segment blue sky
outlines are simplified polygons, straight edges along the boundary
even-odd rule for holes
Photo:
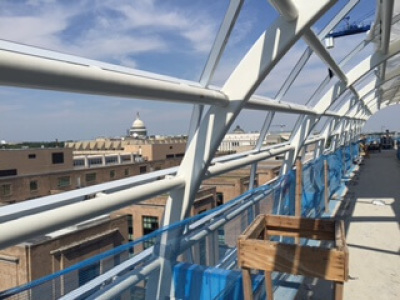
[[[190,80],[198,80],[200,76],[215,36],[228,4],[228,0],[158,0],[69,0],[1,0],[0,5],[0,39],[8,40],[93,59]],[[100,136],[123,136],[139,111],[151,134],[186,134],[192,107],[185,105],[127,99],[4,87],[0,87],[0,140],[14,141],[31,140],[65,140],[90,139]],[[222,85],[233,68],[259,35],[276,18],[276,12],[269,6],[268,1],[247,0],[212,84]],[[288,101],[306,103],[306,97],[299,99],[298,94],[306,95],[319,79],[326,68],[315,58],[310,62],[309,75],[300,79],[295,88],[287,96]],[[249,131],[259,130],[265,114],[257,112],[245,112],[236,122]],[[287,73],[305,47],[304,43],[299,43],[274,71],[278,74]],[[259,89],[258,93],[273,97],[284,76],[272,76]],[[355,11],[351,17],[356,20],[371,10],[375,1],[364,0],[363,10]],[[339,56],[347,50],[350,43],[343,39],[341,47],[335,52]],[[378,128],[394,126],[384,123],[393,118],[385,117],[376,121]],[[276,122],[291,124],[296,120],[292,117],[282,116]],[[344,1],[340,1],[339,5],[331,10],[333,15]]]

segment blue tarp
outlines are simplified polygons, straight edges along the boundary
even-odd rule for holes
[[[303,166],[303,174],[302,178],[303,182],[302,201],[302,216],[315,216],[319,214],[322,210],[324,206],[324,195],[325,187],[324,183],[325,179],[324,166],[325,156],[323,156],[318,159]]]
[[[288,174],[283,177],[279,185],[275,190],[274,197],[273,210],[273,214],[288,215],[293,215],[294,213],[295,194],[296,174],[295,170],[291,170]]]
[[[329,191],[331,197],[341,186],[341,179],[343,175],[342,158],[342,149],[338,149],[334,154],[328,156],[329,174],[329,185],[330,189]]]
[[[219,300],[243,299],[243,294],[242,275],[240,271],[235,271],[184,263],[179,263],[174,268],[175,296],[178,299],[202,300],[221,299]],[[265,276],[261,275],[255,275],[252,279],[253,291],[258,289],[263,282]]]

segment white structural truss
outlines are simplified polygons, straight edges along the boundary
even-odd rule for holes
[[[246,166],[251,166],[251,175],[254,179],[258,162],[278,155],[286,157],[280,174],[285,174],[292,169],[297,158],[304,158],[305,149],[312,144],[316,145],[314,158],[357,140],[366,121],[374,114],[385,107],[400,103],[400,40],[397,35],[400,17],[400,1],[377,0],[374,23],[362,42],[354,46],[342,61],[337,61],[324,46],[324,39],[360,1],[304,0],[270,0],[270,9],[279,13],[278,17],[255,41],[220,88],[210,85],[243,8],[244,0],[231,0],[200,79],[196,82],[163,76],[4,41],[0,41],[0,85],[9,86],[141,99],[193,104],[187,149],[179,167],[65,193],[33,200],[0,208],[0,248],[12,246],[33,237],[60,229],[164,193],[169,193],[163,224],[168,225],[188,218],[196,194],[203,180]],[[178,245],[174,242],[181,232],[167,233],[162,236],[161,247],[143,252],[127,264],[136,265],[144,257],[154,253],[158,258],[133,273],[113,288],[96,295],[97,299],[109,299],[118,294],[119,290],[140,281],[141,276],[149,276],[146,297],[150,299],[163,299],[173,294],[172,269],[177,257],[170,257],[176,247],[187,248],[190,243]],[[215,154],[224,137],[240,114],[247,110],[256,110],[266,115],[260,120],[259,141],[251,151],[215,159]],[[255,94],[261,84],[272,76],[274,68],[298,43],[306,45],[304,53],[297,61],[275,98]],[[311,98],[300,104],[285,99],[288,92],[300,77],[307,76],[307,66],[311,57],[317,58],[332,75],[322,74]],[[267,147],[261,144],[278,113],[290,114],[298,120],[292,131],[289,142]],[[84,196],[100,192],[106,193],[100,197],[84,201]],[[325,16],[335,6],[335,16],[327,22]],[[314,32],[321,20],[325,20],[325,27],[318,33]],[[80,289],[70,299],[84,291]],[[319,134],[313,134],[317,127]],[[100,284],[100,279],[92,285]]]

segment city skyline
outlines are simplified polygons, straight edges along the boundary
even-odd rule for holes
[[[0,39],[7,40],[106,62],[193,81],[199,80],[218,28],[229,1],[152,1],[121,1],[111,0],[96,2],[83,0],[70,2],[51,0],[20,0],[16,1],[1,1],[0,6]],[[192,106],[134,99],[129,99],[7,87],[0,87],[0,140],[13,141],[36,140],[68,140],[91,139],[101,136],[111,137],[124,135],[132,123],[138,110],[145,122],[150,135],[184,135],[188,133]],[[211,84],[221,87],[235,66],[264,28],[275,19],[276,13],[266,1],[245,1],[243,15],[238,20],[238,29],[234,30]],[[314,74],[300,79],[282,100],[305,104],[321,78],[327,74],[326,68],[316,57],[311,57],[308,74]],[[280,63],[258,90],[258,94],[273,98],[306,45],[300,42]],[[397,106],[378,113],[367,123],[365,130],[377,130],[383,127],[393,130],[400,129],[395,120],[400,111]],[[260,131],[266,112],[245,111],[238,117],[233,126],[240,125],[247,131]],[[331,53],[337,60],[341,59],[355,39],[363,40],[365,33],[350,38],[342,38],[335,41],[337,45]],[[289,131],[297,120],[292,116],[278,114],[274,121],[275,125],[284,124]],[[367,22],[375,17],[369,11],[373,4],[365,0],[364,11],[351,12],[354,21],[368,15]],[[330,14],[332,16],[339,10],[344,1],[339,1]],[[248,22],[247,14],[257,16]],[[314,29],[318,31],[319,23]]]

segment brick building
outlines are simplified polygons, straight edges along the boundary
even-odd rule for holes
[[[26,241],[26,242],[0,251],[0,290],[4,290],[16,286],[20,285],[64,269],[84,260],[128,242],[129,238],[129,216],[125,215],[115,217],[103,216],[87,223],[83,223]],[[88,281],[96,274],[113,266],[112,262],[108,265],[104,261],[102,264],[92,266],[81,270],[75,274],[68,276],[58,289],[72,290]],[[44,295],[31,295],[31,299],[44,299]],[[53,295],[52,299],[57,299],[57,288]]]
[[[0,150],[0,204],[4,205],[49,195],[106,182],[146,173],[179,165],[181,158],[173,158],[160,160],[146,161],[128,161],[119,163],[102,165],[84,168],[74,166],[73,161],[73,153],[72,149],[66,148],[55,148],[52,149]]]

